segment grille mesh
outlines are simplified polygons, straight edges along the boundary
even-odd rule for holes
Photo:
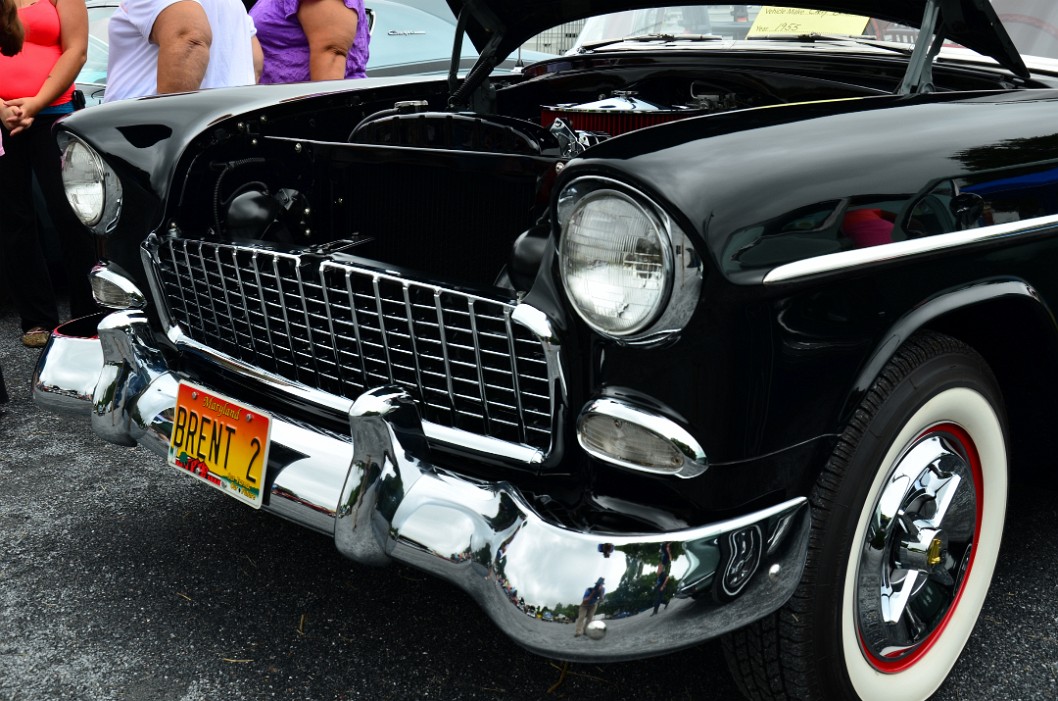
[[[252,248],[187,240],[166,240],[159,248],[156,266],[169,312],[188,337],[203,345],[296,382],[353,400],[367,389],[396,384],[417,399],[426,421],[548,451],[553,410],[544,345],[531,331],[511,320],[512,304],[416,282],[357,267]]]

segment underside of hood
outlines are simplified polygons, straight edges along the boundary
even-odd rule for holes
[[[496,61],[503,59],[534,35],[563,23],[603,14],[676,3],[643,0],[464,0],[446,0],[465,26],[467,35],[482,53],[494,55]],[[992,58],[1015,74],[1027,77],[1029,72],[1010,38],[998,18],[989,0],[937,0],[940,8],[940,21],[938,31],[944,38]],[[869,16],[919,28],[929,0],[792,0],[778,5]],[[717,4],[708,2],[696,3],[692,0],[675,4]]]

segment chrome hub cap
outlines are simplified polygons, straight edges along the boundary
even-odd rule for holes
[[[857,578],[857,622],[861,646],[869,662],[881,671],[896,672],[914,663],[928,649],[955,610],[962,584],[970,567],[978,525],[980,473],[972,441],[963,430],[953,425],[941,425],[924,432],[902,453],[891,470],[874,505],[862,547]]]

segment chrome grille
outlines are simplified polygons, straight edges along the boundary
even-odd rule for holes
[[[418,399],[425,421],[548,451],[551,441],[553,401],[544,345],[534,333],[511,319],[515,304],[403,279],[397,276],[313,257],[279,253],[261,249],[188,240],[167,240],[160,245],[154,262],[169,313],[187,337],[214,350],[312,388],[353,400],[367,389],[397,384]]]

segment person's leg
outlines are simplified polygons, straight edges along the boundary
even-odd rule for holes
[[[575,637],[583,635],[587,620],[587,612],[588,606],[585,604],[581,604],[578,609],[578,613],[575,630]]]
[[[33,134],[33,168],[59,238],[66,275],[66,287],[69,297],[71,316],[75,318],[97,312],[98,308],[92,296],[88,275],[96,260],[93,236],[76,217],[67,201],[61,177],[61,153],[55,140],[52,127],[59,116],[50,115],[36,118],[44,128]]]
[[[30,129],[13,137],[4,131],[3,135],[5,154],[0,160],[0,270],[6,279],[9,294],[20,317],[23,333],[38,326],[50,331],[59,323],[53,289],[39,240],[33,203],[31,170],[33,145],[29,133],[37,128],[36,123]]]

